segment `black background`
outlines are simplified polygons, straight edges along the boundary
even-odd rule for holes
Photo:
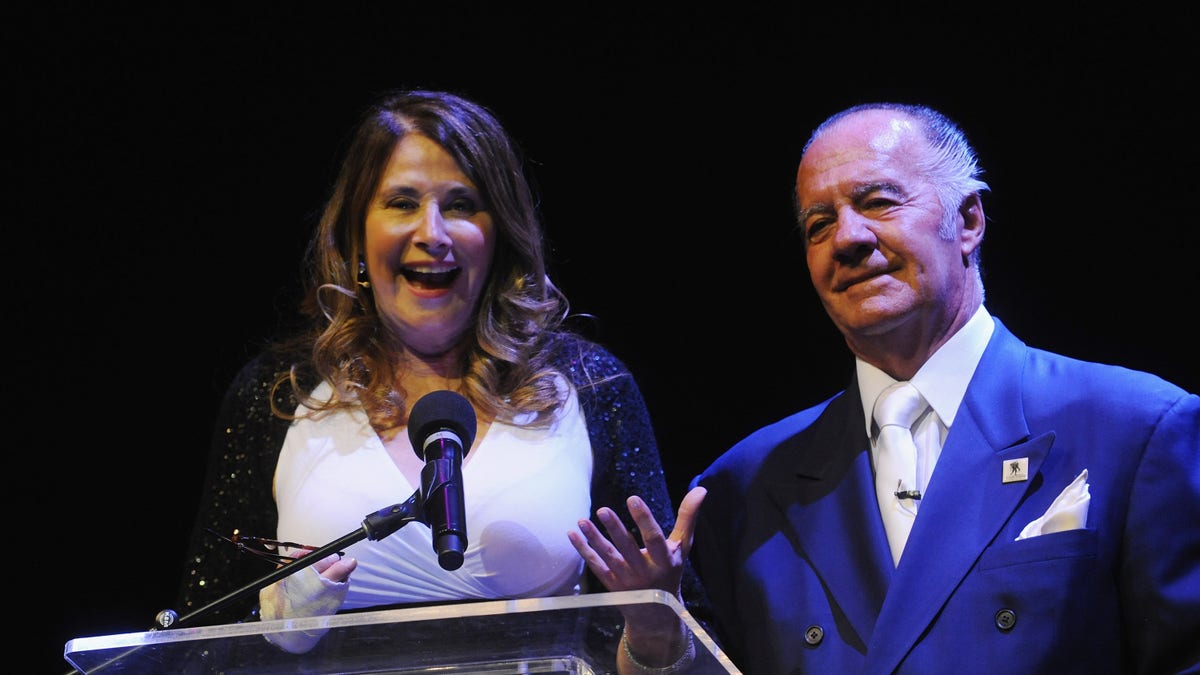
[[[272,329],[292,301],[302,248],[329,186],[343,140],[360,109],[386,87],[451,88],[491,106],[526,150],[552,247],[552,273],[577,310],[598,316],[597,336],[633,368],[650,408],[676,499],[692,475],[750,430],[824,398],[845,383],[853,362],[812,292],[792,225],[790,193],[801,143],[820,118],[855,101],[891,99],[933,104],[960,122],[976,145],[993,192],[984,199],[989,222],[984,257],[988,307],[1030,345],[1156,372],[1193,391],[1200,390],[1194,331],[1200,260],[1196,218],[1195,10],[1108,9],[1077,2],[1053,15],[998,7],[916,17],[900,7],[849,10],[588,6],[560,14],[490,4],[345,3],[337,10],[283,3],[135,9],[50,3],[37,10],[5,9],[9,210],[4,250],[15,305],[8,316],[8,427],[16,431],[8,493],[10,614],[35,635],[34,659],[50,671],[69,669],[61,654],[69,638],[145,630],[174,599],[219,395],[239,364]]]

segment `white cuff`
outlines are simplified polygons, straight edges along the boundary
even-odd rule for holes
[[[270,620],[332,615],[339,609],[349,588],[349,581],[337,582],[324,578],[311,566],[260,590],[260,615],[263,620]],[[302,630],[264,634],[267,641],[291,653],[305,653],[312,649],[329,629]]]

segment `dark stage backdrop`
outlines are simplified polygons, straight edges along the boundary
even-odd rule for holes
[[[302,248],[332,178],[342,141],[359,110],[382,89],[400,86],[449,87],[490,105],[523,145],[536,181],[553,252],[552,273],[579,312],[596,315],[595,336],[629,363],[649,404],[675,499],[693,475],[747,432],[824,398],[844,385],[853,363],[810,288],[792,221],[790,194],[801,143],[820,118],[851,103],[880,98],[929,103],[955,117],[975,140],[993,192],[984,199],[990,222],[984,253],[989,308],[1029,344],[1156,372],[1194,391],[1200,390],[1195,333],[1200,247],[1196,218],[1197,132],[1193,105],[1196,17],[1080,6],[1060,16],[1005,16],[1000,8],[942,18],[860,10],[856,14],[783,8],[749,16],[695,8],[587,8],[563,16],[497,5],[360,3],[335,11],[289,4],[131,10],[47,2],[39,10],[5,9],[9,169],[5,255],[17,309],[8,315],[8,427],[16,432],[9,495],[9,584],[34,588],[33,601],[8,608],[36,637],[30,656],[50,670],[67,669],[61,649],[73,637],[146,630],[157,611],[173,605],[219,395],[239,365],[272,330],[294,297]]]

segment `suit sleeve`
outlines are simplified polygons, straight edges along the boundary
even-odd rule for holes
[[[1153,431],[1133,483],[1124,550],[1126,560],[1121,573],[1122,600],[1125,604],[1126,632],[1133,646],[1137,672],[1171,673],[1200,672],[1200,396],[1186,394],[1165,413]]]

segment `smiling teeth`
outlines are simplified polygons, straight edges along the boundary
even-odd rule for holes
[[[419,268],[412,268],[406,267],[401,270],[402,275],[411,283],[431,285],[447,285],[453,281],[462,269],[457,267],[445,269]]]

